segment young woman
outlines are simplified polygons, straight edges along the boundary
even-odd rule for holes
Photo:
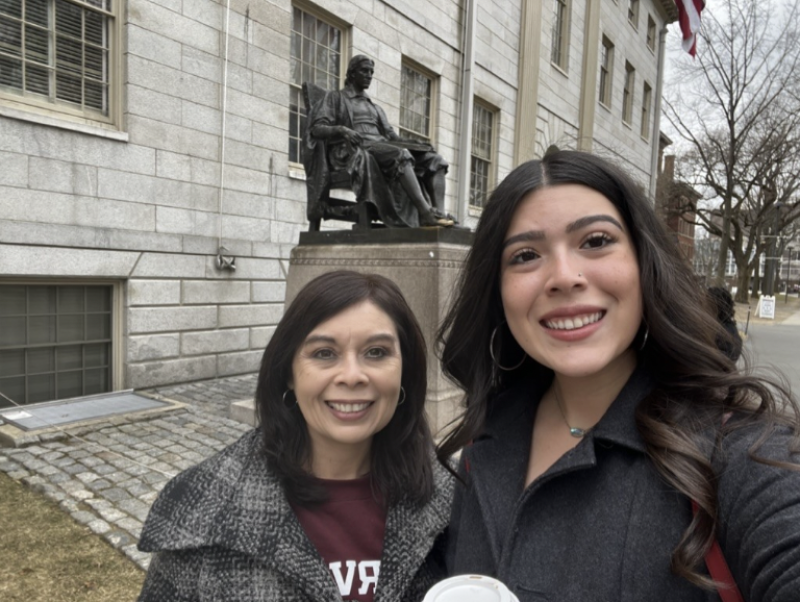
[[[307,285],[289,307],[264,352],[256,394],[261,426],[223,451],[177,476],[165,487],[151,509],[138,547],[155,553],[139,601],[187,601],[263,602],[420,601],[428,588],[445,574],[441,536],[449,517],[452,483],[446,471],[432,460],[433,446],[424,411],[426,388],[426,351],[418,324],[397,287],[384,277],[343,271],[324,274]]]
[[[451,574],[482,573],[504,580],[521,601],[705,601],[718,599],[703,559],[716,539],[745,600],[796,602],[800,588],[800,485],[797,404],[778,387],[742,373],[714,344],[721,331],[706,297],[637,185],[606,161],[578,152],[558,152],[517,167],[498,187],[484,209],[456,300],[441,330],[444,369],[466,390],[466,415],[438,449],[443,461],[463,448],[449,536],[448,567]]]

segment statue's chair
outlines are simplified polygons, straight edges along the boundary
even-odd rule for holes
[[[325,156],[329,167],[328,175],[320,201],[323,212],[320,219],[311,219],[309,225],[309,232],[319,232],[321,219],[330,219],[355,223],[354,228],[371,228],[373,220],[378,219],[377,213],[369,203],[355,202],[330,196],[331,190],[338,189],[352,190],[350,175],[347,170],[337,166],[344,165],[349,154],[348,144],[344,138],[333,138],[317,142],[325,145]],[[304,82],[302,86],[303,98],[307,116],[311,111],[312,107],[324,97],[326,90],[311,82]],[[305,126],[308,127],[308,119]]]

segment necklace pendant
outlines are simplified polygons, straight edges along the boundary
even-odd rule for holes
[[[574,427],[570,427],[570,435],[576,438],[581,438],[585,436],[587,432],[586,430],[580,428]]]

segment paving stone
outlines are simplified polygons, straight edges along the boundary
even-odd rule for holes
[[[114,547],[121,549],[132,542],[132,536],[124,531],[117,529],[113,529],[102,535]]]
[[[107,489],[102,492],[103,497],[113,502],[118,502],[124,499],[130,499],[130,495],[126,490],[114,487],[113,488]]]
[[[102,518],[110,523],[113,523],[126,517],[125,513],[113,507],[108,506],[110,507],[94,508]]]
[[[93,470],[96,473],[100,475],[108,475],[117,471],[117,467],[107,464],[101,464],[94,467]]]
[[[94,533],[98,535],[101,535],[108,532],[112,527],[105,521],[101,519],[96,519],[87,523],[87,527]]]
[[[124,529],[133,535],[138,539],[142,529],[143,523],[135,518],[125,518],[118,521],[117,520],[116,525],[121,528]]]
[[[128,474],[122,472],[116,471],[118,472],[113,472],[106,475],[107,479],[117,484],[130,478]]]
[[[97,519],[93,513],[83,510],[79,510],[72,513],[72,517],[78,522],[82,524],[87,524]]]
[[[149,505],[137,499],[130,499],[128,500],[123,500],[118,503],[118,507],[140,521],[144,521],[149,511]]]
[[[109,488],[113,486],[113,484],[107,480],[101,478],[87,484],[88,489],[95,492],[99,492]]]
[[[40,475],[48,476],[63,472],[57,467],[49,465],[42,468],[37,471]]]
[[[92,468],[97,466],[103,464],[103,460],[97,457],[85,457],[80,460],[80,463],[89,468]]]
[[[19,470],[21,468],[20,465],[15,462],[9,461],[0,462],[0,471],[5,472],[10,472]]]
[[[86,500],[94,497],[94,495],[91,491],[83,490],[79,490],[71,494],[76,498],[80,500]]]
[[[53,465],[58,467],[63,468],[67,466],[73,465],[77,462],[73,458],[66,456],[52,462]]]
[[[90,483],[100,478],[100,476],[92,472],[83,472],[76,475],[76,478],[85,484]]]
[[[68,474],[75,475],[82,473],[86,471],[86,467],[83,465],[76,462],[76,463],[62,467],[63,471]]]
[[[8,476],[16,480],[20,480],[25,477],[29,476],[31,474],[27,471],[25,470],[16,470],[8,473]]]
[[[50,451],[42,455],[40,459],[51,463],[56,460],[64,456],[63,452],[59,451]]]
[[[67,481],[71,478],[69,474],[59,471],[49,476],[48,477],[48,481],[54,484],[59,484],[63,483]]]

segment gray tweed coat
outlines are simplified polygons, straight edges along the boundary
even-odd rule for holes
[[[182,473],[168,483],[155,502],[146,521],[139,544],[139,550],[154,553],[139,602],[341,602],[342,598],[329,570],[306,535],[290,506],[276,477],[267,469],[259,430],[253,430],[223,451]],[[389,509],[375,602],[413,602],[421,600],[429,587],[444,576],[443,541],[451,504],[452,480],[444,469],[434,464],[435,494],[424,508],[401,503]]]

